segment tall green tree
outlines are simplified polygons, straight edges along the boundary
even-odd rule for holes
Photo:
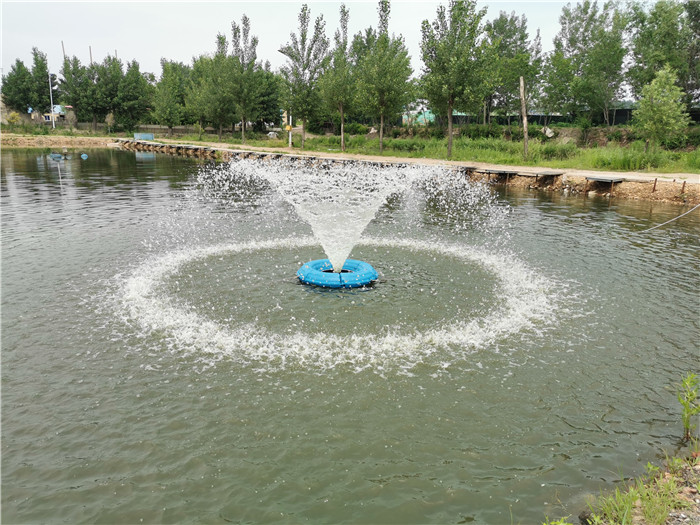
[[[256,123],[256,128],[260,131],[264,131],[266,122],[275,125],[279,125],[281,121],[281,116],[280,109],[282,106],[282,88],[284,81],[281,76],[272,71],[269,61],[266,61],[257,74],[257,81],[259,85],[258,99],[259,105],[258,119]]]
[[[241,138],[245,144],[245,133],[247,122],[257,120],[260,109],[260,90],[261,86],[259,73],[260,67],[256,62],[257,56],[256,52],[258,41],[256,36],[250,37],[250,22],[247,16],[243,15],[240,27],[236,22],[232,22],[232,31],[233,35],[232,44],[233,72],[234,78],[232,94],[238,116],[241,120]]]
[[[78,115],[92,119],[94,132],[96,131],[98,122],[103,122],[109,113],[115,111],[117,104],[117,98],[119,90],[119,85],[123,77],[123,70],[121,61],[115,57],[107,56],[102,63],[92,63],[85,70],[81,83],[79,109]]]
[[[10,71],[2,77],[2,99],[4,104],[9,108],[25,114],[30,106],[32,108],[33,90],[33,78],[31,72],[21,60],[17,59],[11,67]]]
[[[340,25],[334,36],[335,46],[331,54],[329,63],[319,81],[322,98],[331,111],[337,111],[340,117],[341,151],[346,150],[344,129],[345,117],[355,98],[355,71],[354,64],[351,58],[348,39],[348,29],[349,13],[344,3],[340,5]]]
[[[676,72],[680,86],[688,95],[685,100],[688,105],[691,101],[692,95],[697,89],[693,84],[693,70],[697,67],[689,50],[698,45],[698,33],[694,31],[683,4],[677,2],[658,0],[648,12],[644,5],[638,2],[633,3],[631,7],[631,48],[632,62],[629,68],[628,77],[634,94],[639,97],[644,87],[654,79],[658,71],[668,66]],[[695,12],[691,6],[690,13]]]
[[[529,92],[536,92],[536,83],[542,67],[541,40],[538,31],[534,39],[530,42],[527,26],[527,18],[523,15],[519,17],[513,12],[509,15],[504,12],[500,12],[499,16],[494,20],[485,24],[484,28],[489,42],[495,53],[496,58],[494,65],[498,71],[496,84],[493,94],[489,98],[494,107],[506,115],[510,124],[510,114],[520,114],[520,106],[519,79],[522,75]]]
[[[571,89],[575,78],[575,68],[572,59],[566,56],[562,49],[555,49],[545,57],[542,73],[540,79],[540,94],[538,103],[546,115],[574,113],[576,107],[575,98]]]
[[[208,56],[204,55],[194,59],[190,75],[190,79],[186,86],[185,93],[185,113],[188,120],[192,122],[197,122],[203,129],[208,122],[209,113],[208,102],[209,94],[207,90],[208,77],[212,69],[212,58]]]
[[[51,103],[51,96],[49,92],[49,72],[46,54],[38,50],[35,46],[32,50],[33,63],[31,72],[32,76],[33,86],[32,95],[30,101],[30,106],[40,113],[46,112],[50,111]]]
[[[302,149],[305,144],[305,137],[308,119],[320,104],[318,81],[326,62],[329,43],[325,35],[325,22],[322,15],[316,18],[314,25],[313,32],[309,35],[310,12],[308,5],[304,3],[298,16],[299,24],[299,34],[290,33],[290,41],[278,51],[287,57],[287,63],[280,69],[287,84],[287,104],[293,115],[302,119]]]
[[[204,89],[205,93],[205,102],[207,109],[207,120],[218,128],[219,141],[223,133],[223,127],[234,122],[236,118],[236,109],[233,96],[235,79],[231,56],[228,55],[228,41],[223,34],[217,35],[216,51],[210,62],[208,62],[210,68],[205,77]]]
[[[700,2],[692,0],[687,0],[684,4],[690,32],[690,40],[688,48],[688,57],[690,65],[689,78],[686,89],[688,95],[693,103],[700,103]]]
[[[556,112],[567,113],[574,116],[588,113],[593,117],[601,113],[605,121],[609,120],[609,111],[618,95],[623,80],[622,63],[625,53],[623,38],[625,19],[612,2],[608,2],[599,8],[597,1],[586,0],[574,5],[569,4],[563,8],[560,18],[560,29],[554,39],[554,51],[549,55],[543,78],[543,92],[542,105]]]
[[[398,116],[414,96],[412,83],[408,81],[412,73],[409,55],[402,36],[389,35],[388,27],[390,14],[390,6],[388,0],[381,0],[378,7],[379,19],[378,30],[374,31],[371,27],[363,34],[357,34],[352,45],[363,51],[353,51],[359,58],[357,65],[358,71],[358,99],[367,112],[379,119],[379,137],[380,153],[383,153],[383,138],[386,119]]]
[[[60,83],[61,89],[61,102],[65,105],[72,105],[78,120],[86,121],[89,117],[84,110],[82,103],[88,80],[86,68],[83,66],[78,58],[74,56],[71,58],[65,57],[60,73],[61,75]]]
[[[623,67],[623,62],[627,52],[624,40],[624,35],[627,24],[627,16],[621,11],[615,10],[609,13],[605,13],[605,21],[593,30],[593,44],[582,62],[579,79],[576,85],[581,99],[589,109],[594,118],[601,114],[606,125],[615,124],[611,119],[611,113],[615,103],[621,95],[624,78]]]
[[[115,112],[116,122],[126,130],[132,130],[136,128],[146,114],[151,101],[149,99],[150,92],[148,83],[145,77],[141,74],[139,64],[134,60],[127,65],[127,69],[119,84]]]
[[[437,10],[436,18],[431,24],[427,19],[422,22],[422,33],[421,50],[424,67],[422,82],[423,91],[430,105],[434,110],[447,116],[448,130],[448,157],[452,155],[453,128],[453,114],[455,110],[465,110],[480,104],[486,94],[483,89],[486,72],[487,43],[483,36],[482,20],[485,14],[485,9],[477,10],[475,0],[451,0],[448,9],[441,5]]]
[[[676,83],[677,78],[675,73],[668,65],[658,72],[652,82],[642,88],[642,94],[638,107],[633,113],[633,120],[647,139],[654,144],[671,145],[682,141],[690,121],[689,115],[685,112],[684,93]]]
[[[161,61],[162,71],[161,77],[156,87],[156,91],[154,99],[154,117],[158,123],[168,127],[168,134],[172,137],[172,128],[182,123],[184,115],[184,105],[186,88],[188,79],[189,68],[180,62],[168,61],[164,59]]]

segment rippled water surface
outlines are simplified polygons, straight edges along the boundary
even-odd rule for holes
[[[536,523],[548,517],[576,514],[585,507],[585,495],[614,487],[621,475],[641,475],[646,463],[676,446],[683,430],[673,386],[687,371],[698,371],[700,212],[694,212],[661,229],[640,233],[689,209],[670,205],[562,197],[491,189],[432,177],[388,198],[350,255],[375,265],[381,277],[372,289],[329,291],[299,285],[294,274],[303,262],[324,256],[312,230],[273,185],[258,179],[221,181],[228,172],[187,159],[104,150],[57,162],[40,150],[2,153],[2,521],[6,523],[172,523]]]

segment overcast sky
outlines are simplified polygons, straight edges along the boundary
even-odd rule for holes
[[[91,48],[93,61],[101,61],[108,55],[117,55],[124,63],[136,59],[142,71],[160,75],[160,59],[165,58],[191,64],[193,57],[214,52],[217,32],[231,38],[231,21],[240,23],[243,13],[251,19],[251,33],[259,38],[258,59],[269,60],[275,70],[286,60],[277,50],[289,41],[290,32],[298,32],[298,15],[303,1],[276,1],[176,2],[95,1],[89,2],[2,0],[2,70],[5,75],[18,58],[30,69],[32,64],[31,49],[36,47],[47,55],[51,72],[58,73],[62,64],[64,46],[67,56],[77,56],[83,64],[89,63]],[[558,29],[558,19],[565,1],[508,1],[480,0],[479,5],[488,9],[485,20],[493,20],[503,11],[526,15],[531,38],[540,29],[544,51],[552,49],[552,40]],[[437,6],[448,2],[395,0],[391,3],[390,32],[404,37],[416,76],[421,72],[420,47],[420,24],[423,19],[434,20]],[[377,1],[345,0],[350,13],[349,34],[353,35],[369,26],[377,27]],[[326,23],[326,34],[331,41],[338,26],[338,12],[341,1],[307,1],[313,19],[322,14]]]

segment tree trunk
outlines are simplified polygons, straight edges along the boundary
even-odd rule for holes
[[[172,133],[173,129],[172,126],[169,126],[168,129],[168,137],[171,138],[172,138]]]
[[[221,141],[222,139],[223,130],[223,126],[220,122],[219,126],[218,135],[218,140]]]
[[[380,156],[383,152],[383,138],[384,120],[384,116],[382,113],[380,116],[380,120],[379,141],[379,150]]]
[[[305,137],[307,120],[305,117],[302,121],[302,137],[301,148],[304,149],[305,145]]]
[[[96,132],[97,130],[97,117],[94,113],[93,118],[93,131]]]
[[[340,122],[341,144],[341,151],[345,153],[345,147],[344,126],[344,110],[342,102],[339,106],[340,114]]]
[[[452,151],[453,135],[453,105],[451,101],[448,105],[448,113],[447,117],[448,121],[448,140],[447,159],[451,158]]]
[[[245,137],[246,123],[246,119],[244,116],[242,122],[241,127],[241,131],[242,143],[246,144],[245,143]]]

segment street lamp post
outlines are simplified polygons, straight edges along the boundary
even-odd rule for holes
[[[51,78],[51,74],[49,71],[48,76],[50,95],[50,112],[52,124],[52,128],[55,129],[55,124],[53,101],[53,88]]]

